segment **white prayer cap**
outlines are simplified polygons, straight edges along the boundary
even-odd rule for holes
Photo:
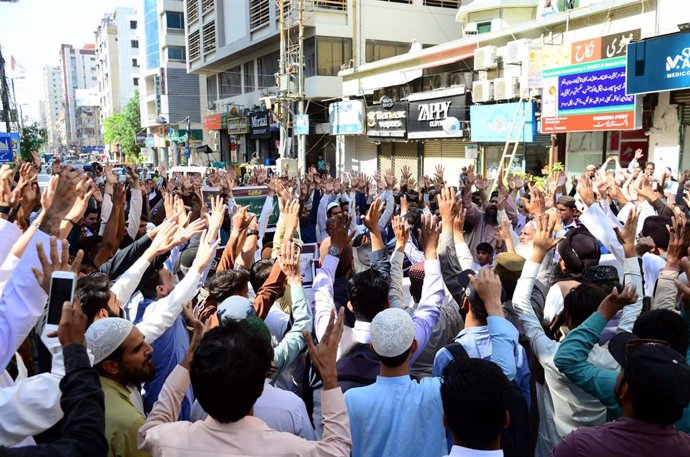
[[[327,212],[334,208],[339,208],[340,206],[341,205],[337,202],[332,202],[328,204],[327,208]]]
[[[133,327],[132,323],[126,319],[110,317],[97,320],[93,322],[86,332],[87,347],[94,356],[94,364],[99,363],[110,355],[121,346],[130,333]]]
[[[411,317],[406,311],[396,308],[389,308],[377,314],[373,320],[370,327],[371,343],[376,354],[383,357],[395,357],[401,355],[410,348],[415,337],[414,325]]]

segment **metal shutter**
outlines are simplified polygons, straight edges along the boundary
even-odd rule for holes
[[[371,175],[377,171],[377,145],[368,139],[365,135],[355,136],[355,148],[352,159],[352,170],[345,170],[348,171],[355,171]]]
[[[459,181],[460,168],[473,162],[465,158],[465,149],[468,143],[467,141],[459,140],[439,140],[437,141],[428,141],[424,143],[424,159],[423,174],[430,176],[434,174],[436,166],[439,164],[445,166],[445,179],[449,185],[457,186]]]
[[[398,179],[403,166],[409,166],[413,178],[417,181],[419,172],[418,162],[417,142],[397,142],[392,144],[394,153],[393,158],[393,165],[394,172]]]
[[[392,149],[393,151],[392,143],[382,143],[378,145],[378,172],[382,174],[387,170],[392,168]]]

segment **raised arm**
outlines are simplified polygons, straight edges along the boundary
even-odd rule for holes
[[[405,221],[399,216],[393,217],[393,225],[396,241],[396,246],[390,261],[390,286],[388,298],[390,308],[406,308],[404,301],[403,288],[403,264],[404,256],[403,251],[405,246],[409,239],[409,227],[407,227]]]

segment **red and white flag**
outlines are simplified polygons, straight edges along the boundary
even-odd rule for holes
[[[18,64],[13,54],[10,57],[10,66],[8,74],[8,78],[20,78],[25,76],[26,72],[24,67]]]

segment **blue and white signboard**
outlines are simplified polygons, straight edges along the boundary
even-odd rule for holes
[[[472,105],[470,109],[471,141],[479,143],[504,143],[508,141],[533,142],[535,137],[536,129],[534,102],[522,102],[520,103],[509,103],[489,105]]]
[[[309,115],[304,114],[302,115],[296,115],[293,129],[295,135],[309,135]]]
[[[627,50],[627,73],[626,90],[627,94],[639,94],[690,88],[690,33],[679,33],[670,35],[652,38],[629,44]]]
[[[346,134],[353,135],[364,134],[364,104],[362,100],[346,100],[329,104],[329,119],[330,135],[336,135]]]
[[[0,132],[0,162],[13,162],[14,158],[12,152],[12,139],[9,133]]]

